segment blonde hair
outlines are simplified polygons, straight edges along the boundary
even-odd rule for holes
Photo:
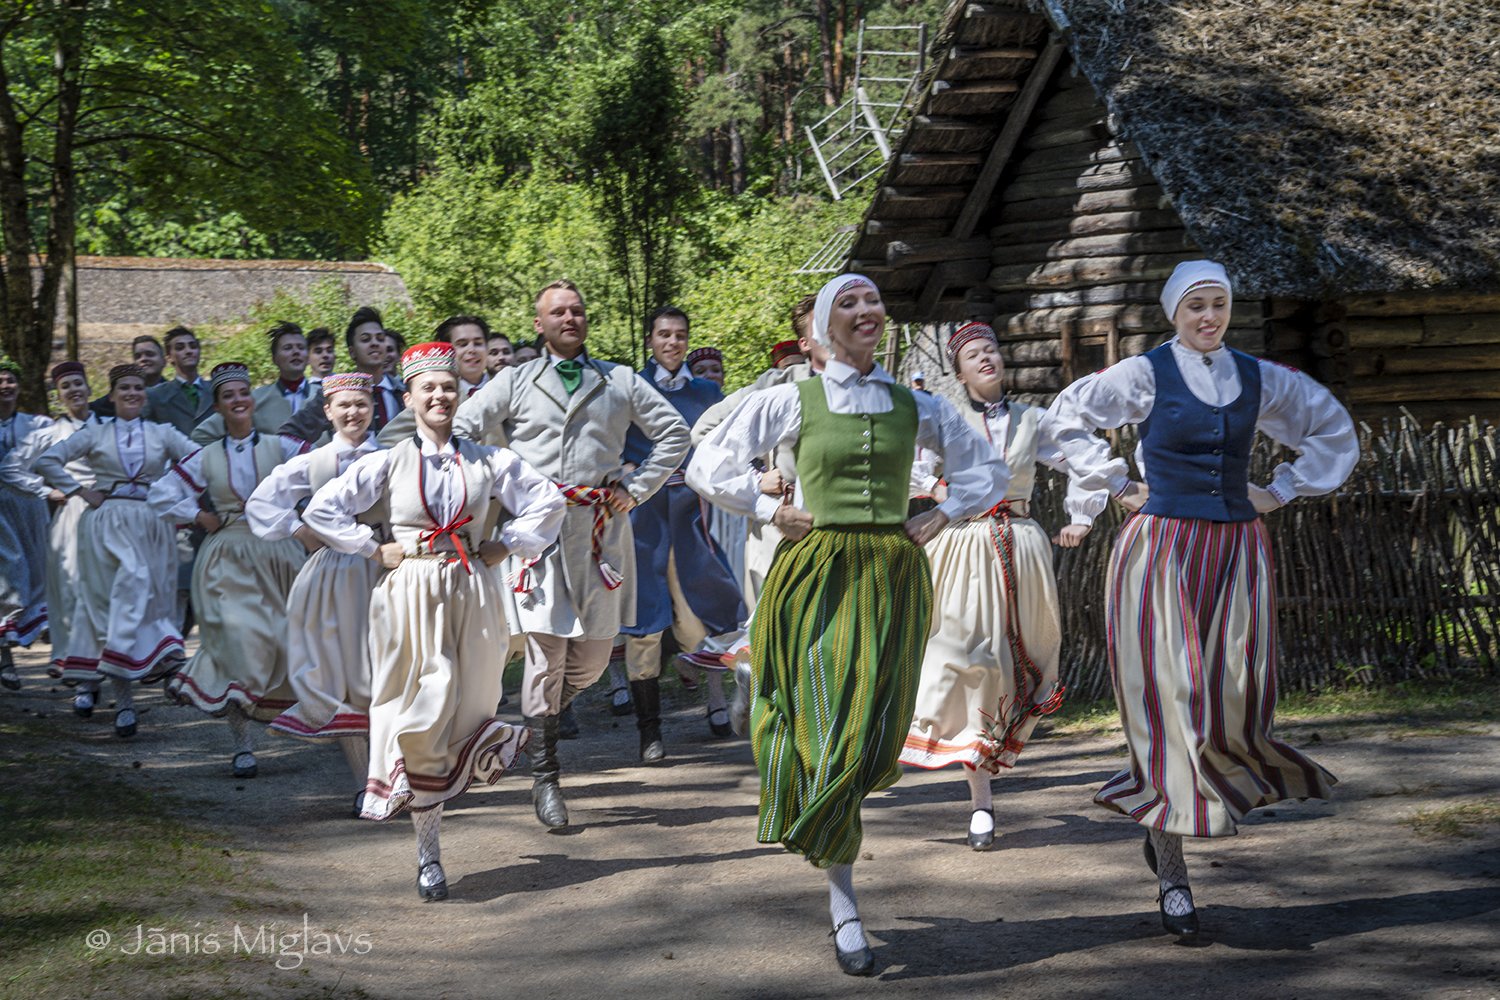
[[[541,301],[547,292],[556,289],[571,291],[579,296],[580,302],[584,302],[584,298],[579,288],[573,281],[564,278],[553,281],[539,290],[534,299],[534,310],[539,311]]]

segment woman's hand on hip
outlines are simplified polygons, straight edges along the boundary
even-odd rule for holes
[[[949,523],[949,516],[940,509],[935,508],[911,518],[905,522],[904,528],[907,535],[917,546],[922,546],[937,536]]]

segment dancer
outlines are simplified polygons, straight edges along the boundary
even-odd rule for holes
[[[307,333],[306,342],[308,359],[307,380],[315,389],[329,375],[333,374],[336,363],[336,341],[333,332],[325,327],[317,327]]]
[[[200,629],[200,646],[184,668],[168,681],[167,695],[228,722],[233,742],[231,766],[235,778],[254,778],[258,771],[251,720],[266,722],[292,704],[287,678],[286,598],[307,554],[301,544],[288,539],[269,543],[256,538],[243,515],[246,500],[273,468],[302,451],[305,445],[294,439],[262,434],[254,429],[254,398],[246,365],[223,362],[210,372],[215,411],[225,420],[226,436],[179,462],[149,489],[148,503],[155,514],[170,523],[190,521],[207,533],[194,567],[191,594]]]
[[[143,370],[145,385],[148,391],[162,382],[162,375],[167,360],[161,343],[156,337],[149,335],[139,335],[131,342],[132,362]],[[116,416],[108,392],[90,403],[90,410],[100,418]]]
[[[1029,512],[1037,462],[1062,470],[1064,463],[1044,419],[1045,411],[1006,399],[1003,384],[1004,364],[993,328],[975,321],[956,329],[946,345],[950,362],[970,401],[965,416],[1004,459],[1011,475],[1004,500],[979,517],[952,524],[927,546],[935,586],[932,633],[924,651],[914,717],[901,754],[902,763],[928,769],[963,764],[972,801],[966,841],[973,850],[990,850],[995,828],[990,771],[1013,766],[1040,717],[1060,707],[1063,689],[1058,679],[1061,643],[1057,589],[1048,537]],[[1079,545],[1110,498],[1105,490],[1085,491],[1070,480],[1065,506],[1071,521],[1054,540],[1065,548]],[[943,487],[937,486],[934,499],[942,499]]]
[[[374,385],[372,426],[377,432],[399,414],[403,405],[404,391],[400,384],[387,374],[388,363],[395,364],[395,338],[384,327],[379,311],[370,306],[361,306],[353,313],[345,329],[345,344],[356,371],[371,376]],[[314,446],[324,443],[333,432],[325,411],[322,394],[316,391],[279,429],[280,434],[295,437]]]
[[[381,821],[410,808],[418,841],[418,895],[427,900],[445,899],[448,891],[440,856],[439,831],[443,803],[465,791],[475,778],[493,784],[526,742],[526,734],[492,716],[500,695],[503,664],[496,659],[509,637],[495,576],[476,563],[493,566],[505,558],[533,559],[554,543],[565,514],[563,494],[509,449],[481,446],[453,434],[453,415],[458,405],[458,369],[451,344],[432,343],[413,346],[403,355],[402,368],[409,387],[406,403],[417,419],[416,433],[386,450],[364,456],[312,498],[303,518],[335,550],[379,560],[388,569],[371,596],[369,624],[371,762],[362,816]],[[356,516],[384,503],[395,540],[381,545],[370,526],[358,523]],[[512,514],[498,540],[479,540],[497,502]]]
[[[637,719],[641,761],[655,764],[665,758],[660,715],[660,675],[663,632],[672,627],[686,661],[708,670],[708,722],[712,735],[722,738],[732,734],[724,691],[722,656],[741,641],[746,614],[737,585],[722,551],[707,532],[705,504],[686,484],[679,468],[656,494],[630,511],[637,574],[634,624],[622,625],[631,699]],[[682,310],[669,305],[655,311],[647,320],[647,345],[653,356],[640,374],[690,424],[723,395],[714,383],[691,376],[684,361],[690,336],[689,318]],[[652,442],[633,428],[624,442],[627,474],[648,456]]]
[[[202,348],[194,332],[186,327],[179,326],[168,331],[163,338],[167,359],[173,364],[174,378],[170,381],[163,381],[149,388],[145,417],[149,421],[169,424],[185,436],[190,436],[195,427],[212,412],[212,399],[209,382],[198,375]]]
[[[254,429],[262,434],[274,434],[314,395],[318,384],[306,376],[310,348],[300,326],[284,320],[272,327],[266,335],[270,357],[278,372],[277,380],[254,389]],[[191,439],[200,446],[221,440],[225,433],[224,418],[216,412],[203,418],[190,434]]]
[[[898,780],[901,743],[910,722],[931,604],[931,578],[922,547],[951,521],[986,510],[1001,499],[1008,475],[1004,463],[947,402],[899,387],[874,359],[885,328],[885,308],[875,284],[860,274],[835,277],[818,292],[811,335],[834,353],[821,377],[756,392],[697,449],[687,474],[689,485],[718,505],[776,520],[787,539],[770,571],[752,626],[754,693],[751,740],[762,782],[758,840],[781,843],[828,872],[836,956],[846,974],[869,975],[874,964],[855,905],[851,871],[862,841],[859,808],[865,796]],[[945,456],[950,494],[938,508],[907,520],[906,507],[910,466],[918,443]],[[778,445],[795,448],[802,508],[763,495],[748,463]]]
[[[1049,412],[1071,475],[1086,489],[1108,488],[1132,512],[1115,541],[1106,592],[1112,674],[1131,764],[1103,786],[1094,800],[1145,825],[1147,861],[1159,878],[1162,925],[1178,937],[1193,938],[1199,926],[1183,856],[1182,837],[1230,836],[1248,811],[1286,798],[1328,798],[1335,777],[1271,734],[1276,700],[1274,571],[1269,540],[1260,516],[1297,498],[1328,493],[1344,482],[1358,460],[1358,443],[1350,416],[1326,388],[1299,372],[1222,346],[1231,311],[1231,281],[1221,264],[1200,260],[1177,265],[1160,301],[1177,333],[1166,345],[1125,360],[1063,391]],[[1280,464],[1265,488],[1248,483],[1248,467],[1255,431],[1301,453],[1294,462]],[[1093,432],[1139,423],[1145,485],[1129,480],[1124,460],[1111,458],[1108,443]]]
[[[0,481],[23,493],[57,505],[50,523],[45,567],[47,623],[54,658],[48,666],[48,675],[61,678],[63,660],[73,625],[76,597],[82,584],[79,563],[79,534],[81,518],[88,506],[81,496],[66,498],[31,470],[36,458],[52,446],[100,419],[90,409],[89,388],[83,364],[69,360],[53,367],[49,376],[66,413],[49,424],[36,426],[0,463]],[[67,471],[83,486],[93,486],[93,474],[83,462],[72,462]],[[6,647],[0,667],[0,683],[8,687],[6,670],[13,670]],[[20,551],[18,546],[6,551]]]
[[[270,722],[270,729],[308,739],[337,739],[352,772],[355,790],[354,815],[359,816],[368,773],[370,679],[367,646],[370,596],[382,570],[375,561],[326,547],[322,539],[300,519],[300,508],[326,483],[343,474],[353,462],[379,448],[369,431],[372,414],[372,380],[367,374],[353,373],[327,375],[321,384],[326,414],[335,431],[335,439],[318,449],[288,460],[264,478],[246,503],[245,514],[252,531],[265,542],[296,537],[310,554],[287,595],[287,643],[288,681],[295,703]],[[361,515],[359,521],[371,527],[378,542],[389,541],[379,509]]]
[[[0,553],[0,573],[16,591],[19,609],[0,621],[0,685],[13,690],[21,687],[12,659],[11,646],[29,647],[48,625],[48,615],[46,567],[48,546],[48,512],[46,496],[0,482],[0,521],[9,540]],[[0,362],[0,461],[34,433],[50,427],[53,421],[47,416],[18,412],[21,368],[7,359]]]
[[[677,411],[630,368],[592,359],[587,352],[588,320],[584,301],[575,284],[562,279],[546,286],[535,299],[534,326],[546,347],[547,355],[503,370],[460,408],[454,431],[475,440],[508,441],[518,456],[561,487],[569,503],[558,543],[536,560],[513,556],[506,561],[503,594],[511,627],[526,636],[526,657],[521,706],[532,735],[533,804],[540,823],[555,831],[568,825],[568,816],[560,788],[557,749],[559,713],[604,673],[614,637],[635,618],[635,546],[627,513],[659,489],[687,452],[689,431]],[[634,424],[653,445],[633,472],[624,472],[622,457],[627,430]],[[402,425],[399,421],[381,435],[389,442]]]
[[[693,350],[686,357],[685,364],[692,375],[712,382],[722,390],[725,379],[725,372],[723,354],[719,349],[712,347],[701,347]]]
[[[117,416],[91,424],[47,449],[33,464],[33,472],[69,498],[80,496],[88,506],[81,516],[78,541],[80,582],[62,672],[64,682],[78,684],[73,708],[80,717],[90,717],[102,678],[111,678],[116,708],[114,727],[118,737],[134,736],[138,720],[133,707],[132,680],[149,683],[177,670],[182,660],[182,638],[175,616],[177,553],[173,529],[158,518],[145,503],[150,486],[170,471],[170,462],[182,460],[196,450],[187,436],[170,426],[142,419],[147,394],[139,367],[123,364],[109,370],[110,396]],[[70,473],[72,467],[92,473],[93,486],[85,486]]]

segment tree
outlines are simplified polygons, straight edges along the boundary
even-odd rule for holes
[[[237,213],[252,226],[272,232],[289,224],[324,236],[331,246],[365,244],[378,209],[366,167],[337,135],[333,120],[314,105],[301,87],[299,59],[286,53],[279,17],[257,0],[37,0],[15,4],[0,20],[0,294],[0,347],[24,368],[23,406],[42,408],[58,299],[74,256],[80,180],[130,190],[141,208],[170,219],[185,205]]]
[[[584,181],[595,191],[606,228],[612,262],[624,279],[629,317],[638,324],[650,309],[668,302],[678,286],[674,255],[679,234],[679,214],[694,188],[683,165],[680,119],[683,107],[682,82],[660,31],[653,26],[643,30],[624,56],[604,65],[590,77],[575,147]]]

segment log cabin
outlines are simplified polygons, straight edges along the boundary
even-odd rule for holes
[[[1162,283],[1178,261],[1206,256],[1224,262],[1237,285],[1229,344],[1306,370],[1334,389],[1361,421],[1409,412],[1423,421],[1500,417],[1500,61],[1493,57],[1496,17],[1488,0],[1426,0],[1398,5],[1332,0],[1314,5],[1255,0],[956,0],[947,10],[907,126],[875,188],[844,267],[873,277],[886,297],[892,320],[919,328],[902,369],[924,368],[930,387],[942,388],[942,340],[955,323],[977,317],[994,323],[1007,353],[1010,391],[1041,403],[1080,375],[1161,343],[1170,327],[1156,302]]]

